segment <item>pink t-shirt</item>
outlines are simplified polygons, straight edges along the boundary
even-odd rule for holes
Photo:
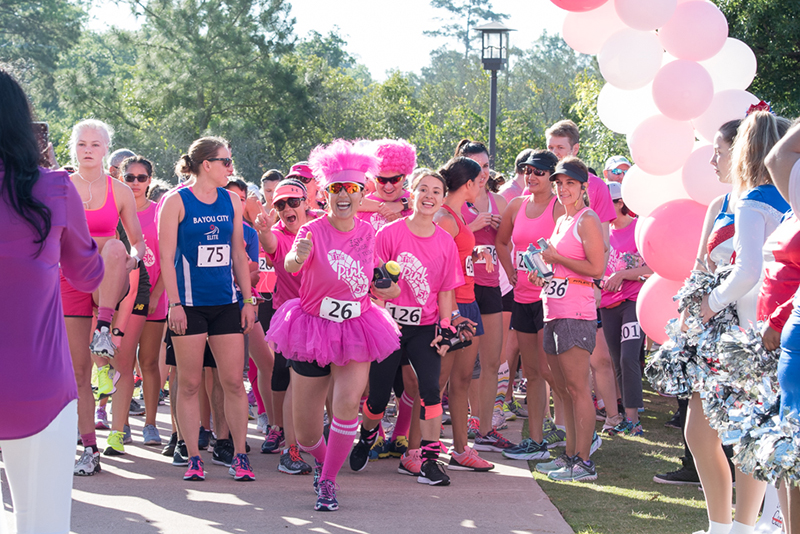
[[[601,223],[612,221],[616,218],[616,213],[608,186],[602,179],[593,174],[589,173],[587,188],[590,203],[590,207],[598,216]]]
[[[491,273],[487,272],[485,260],[474,261],[474,283],[486,287],[499,287],[499,266],[495,247],[495,243],[497,232],[490,224],[483,228],[474,232],[475,240],[475,246],[488,246],[491,250],[494,269]],[[461,209],[461,213],[464,219],[466,225],[471,224],[477,217],[480,212],[473,206],[471,207],[464,203]],[[488,213],[499,214],[499,210],[492,194],[488,195],[490,200]]]
[[[373,228],[376,232],[389,222],[384,216],[377,212],[358,212],[357,217],[371,224]],[[365,198],[379,202],[386,202],[375,193],[370,193],[365,196]],[[410,198],[410,192],[404,191],[401,197],[392,202],[401,202],[400,198],[404,198]],[[412,214],[413,210],[410,209],[401,211],[401,217],[405,217]]]
[[[142,260],[148,273],[151,285],[151,294],[159,278],[161,272],[158,235],[158,229],[156,223],[157,205],[152,203],[145,210],[137,212],[146,248],[145,254]],[[164,291],[160,298],[156,309],[152,315],[154,319],[163,319],[167,314],[168,308],[166,291]]]
[[[429,237],[416,236],[409,230],[405,217],[386,225],[376,235],[376,249],[378,258],[384,261],[394,260],[401,266],[399,285],[401,292],[400,296],[387,302],[386,307],[398,323],[409,325],[428,325],[437,323],[439,319],[438,302],[438,293],[453,290],[464,283],[456,245],[451,235],[436,225],[434,234]]]
[[[504,184],[502,188],[499,190],[499,194],[509,203],[518,196],[523,196],[526,192],[520,185],[518,185],[516,180]]]
[[[517,273],[517,283],[514,289],[514,301],[523,304],[530,304],[541,300],[541,287],[534,285],[528,281],[527,274],[521,255],[527,250],[529,245],[533,244],[538,248],[537,242],[541,238],[549,239],[553,234],[555,227],[555,222],[553,216],[553,211],[558,198],[554,194],[542,215],[535,219],[531,219],[524,215],[531,196],[525,197],[516,216],[512,233],[512,242],[514,250],[513,259]]]
[[[610,231],[610,252],[604,278],[606,280],[615,272],[643,266],[645,262],[637,249],[635,241],[635,229],[638,219],[634,219],[626,228],[616,230],[612,225]],[[604,308],[625,300],[636,301],[643,284],[637,280],[624,280],[620,291],[616,292],[602,291],[600,307]]]
[[[329,221],[329,216],[321,217],[302,226],[296,237],[295,242],[311,232],[313,245],[309,256],[301,268],[302,277],[299,295],[302,308],[307,314],[328,318],[334,317],[347,319],[354,316],[357,307],[363,314],[372,304],[368,293],[377,259],[375,252],[375,232],[370,224],[357,218],[354,219],[354,229],[347,232],[342,232],[334,228]],[[342,316],[343,312],[351,314]]]
[[[560,264],[555,264],[554,269],[554,276],[542,290],[544,317],[545,322],[560,318],[587,320],[595,321],[597,317],[594,294],[594,287],[591,277],[580,275]],[[582,242],[577,230],[577,223],[583,215],[591,209],[584,208],[578,212],[570,223],[564,224],[560,219],[561,225],[557,226],[550,240],[560,255],[572,259],[585,260],[586,257]]]
[[[266,255],[272,261],[274,268],[273,274],[276,278],[272,302],[273,309],[277,309],[286,301],[300,296],[300,289],[302,276],[288,273],[285,269],[284,264],[285,257],[292,248],[296,236],[288,231],[282,221],[279,221],[270,229],[277,239],[277,247],[274,253]],[[312,239],[315,239],[316,235],[312,233]]]

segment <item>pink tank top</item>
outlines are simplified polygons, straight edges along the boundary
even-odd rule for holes
[[[554,276],[542,290],[544,317],[545,322],[555,319],[578,319],[595,321],[597,317],[592,279],[588,276],[580,275],[560,264],[555,264],[554,269]],[[585,260],[586,257],[582,242],[577,230],[577,222],[590,208],[583,208],[574,217],[570,224],[565,227],[563,223],[557,226],[550,240],[560,255],[570,259]]]
[[[492,254],[494,269],[491,273],[487,272],[485,259],[474,262],[474,280],[475,284],[487,287],[499,287],[499,273],[497,255],[495,248],[495,242],[497,231],[490,224],[474,233],[476,247],[480,245],[489,247]],[[461,209],[461,213],[467,226],[474,221],[480,212],[474,206],[470,207],[465,203]],[[492,194],[489,194],[489,208],[488,213],[495,214],[500,214]]]
[[[475,301],[474,284],[474,267],[472,259],[472,251],[475,245],[475,238],[473,233],[469,228],[448,205],[442,207],[447,210],[456,221],[458,228],[458,233],[454,238],[455,243],[458,251],[459,261],[464,277],[464,285],[455,288],[455,295],[457,303],[467,304]]]
[[[514,291],[514,300],[519,303],[526,304],[540,301],[542,288],[534,285],[528,281],[527,274],[521,255],[527,250],[530,243],[538,247],[537,241],[541,238],[549,239],[555,229],[555,222],[553,218],[553,212],[557,198],[554,194],[541,216],[532,219],[526,216],[526,209],[529,203],[530,195],[524,198],[515,219],[512,234],[513,254],[512,258],[517,272],[517,281]]]
[[[86,209],[85,212],[90,234],[93,237],[112,237],[116,235],[116,229],[119,222],[119,215],[114,196],[112,180],[111,176],[107,176],[107,194],[104,203],[100,208],[93,210]]]

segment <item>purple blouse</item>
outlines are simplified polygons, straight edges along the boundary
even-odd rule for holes
[[[78,291],[92,292],[100,285],[104,272],[104,266],[96,244],[90,235],[81,200],[67,173],[39,168],[40,175],[32,194],[50,209],[52,226],[41,253],[37,256],[36,234],[28,223],[19,217],[4,197],[0,196],[0,314],[0,404],[0,440],[21,439],[41,432],[78,394],[70,355],[61,302],[59,264],[65,276]],[[6,178],[4,166],[0,160],[0,186]]]

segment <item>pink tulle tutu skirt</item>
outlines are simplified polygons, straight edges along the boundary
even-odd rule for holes
[[[339,323],[306,313],[301,307],[299,298],[295,298],[287,301],[274,313],[266,339],[273,350],[282,354],[285,358],[298,361],[315,362],[322,367],[331,364],[342,366],[351,361],[362,362],[382,361],[400,347],[399,339],[400,333],[397,325],[385,309],[372,305],[358,317]]]

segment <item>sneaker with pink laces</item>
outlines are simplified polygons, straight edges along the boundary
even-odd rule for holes
[[[476,451],[495,452],[502,452],[514,448],[516,445],[510,442],[494,429],[492,430],[484,436],[478,431],[474,440],[474,448]]]
[[[479,419],[471,416],[468,420],[468,439],[474,439],[478,432],[479,431],[480,423]]]
[[[400,464],[398,468],[398,473],[413,476],[419,476],[422,463],[421,453],[421,449],[414,449],[412,450],[408,450],[401,458]]]
[[[203,464],[203,462],[200,456],[194,456],[189,458],[188,463],[188,468],[184,475],[184,481],[201,481],[205,479]]]
[[[451,470],[459,470],[485,472],[494,468],[494,465],[480,457],[476,451],[467,446],[461,454],[454,451],[451,452],[451,458],[448,467]]]

